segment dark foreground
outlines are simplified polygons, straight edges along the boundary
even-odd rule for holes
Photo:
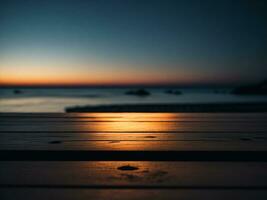
[[[0,189],[1,199],[134,199],[267,199],[267,113],[78,113],[0,113]]]

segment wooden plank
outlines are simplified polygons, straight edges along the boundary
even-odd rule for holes
[[[176,188],[199,189],[209,189],[244,188],[267,189],[267,163],[261,163],[255,162],[249,163],[237,162],[160,162],[120,161],[114,162],[109,161],[91,162],[80,161],[78,162],[58,162],[0,162],[0,187],[54,187],[62,188],[67,187],[80,188],[78,187],[89,188],[125,188],[129,187],[138,189],[145,188],[168,188],[172,189]]]
[[[267,143],[266,139],[256,135],[250,135],[256,138],[250,139],[247,134],[240,138],[235,138],[237,135],[219,133],[210,138],[208,133],[200,134],[193,133],[189,134],[159,133],[155,134],[149,133],[128,134],[110,133],[84,133],[80,134],[66,133],[15,133],[0,133],[0,159],[9,160],[21,159],[24,160],[45,160],[49,159],[54,160],[77,160],[75,159],[92,160],[98,159],[131,160],[144,159],[151,160],[155,159],[170,160],[232,160],[245,160],[249,161],[254,160],[263,161],[266,157]]]
[[[81,118],[133,118],[168,118],[187,119],[198,118],[198,119],[205,118],[214,119],[214,118],[218,119],[222,118],[223,119],[266,119],[267,115],[267,113],[0,113],[0,118],[22,118],[20,117],[27,118]]]
[[[24,117],[16,118],[10,117],[6,117],[4,118],[0,118],[0,125],[20,123],[45,123],[50,122],[48,123],[78,122],[82,123],[91,122],[114,122],[112,121],[119,122],[184,122],[197,122],[216,123],[220,123],[218,122],[227,123],[245,123],[249,122],[250,123],[266,123],[267,119],[263,118],[258,119],[252,118],[254,119],[242,118],[232,118],[234,119],[224,118],[213,119],[205,118],[171,118],[167,119],[163,118],[140,118],[136,119],[136,118],[132,119],[126,118],[107,118],[103,117],[95,118],[90,118],[68,117],[59,117],[53,118],[45,117],[47,118],[37,117]]]
[[[0,127],[11,126],[22,126],[37,125],[41,126],[48,125],[60,126],[68,124],[69,125],[77,126],[79,125],[83,126],[88,125],[93,125],[97,123],[104,124],[116,124],[116,125],[120,124],[125,127],[125,124],[131,125],[132,124],[149,125],[153,124],[166,125],[170,124],[171,125],[188,126],[186,125],[197,126],[201,125],[206,126],[241,126],[239,125],[248,126],[249,123],[249,125],[254,126],[267,127],[266,122],[267,124],[267,120],[246,120],[242,121],[228,120],[221,121],[223,120],[215,121],[216,120],[211,121],[203,120],[205,119],[194,121],[182,120],[178,121],[177,120],[155,119],[157,120],[149,119],[150,120],[144,119],[138,119],[133,120],[129,119],[120,120],[116,119],[109,120],[109,118],[105,119],[101,118],[102,119],[86,120],[62,120],[56,119],[58,120],[46,120],[42,119],[36,120],[37,119],[31,120],[12,120],[8,119],[2,120],[0,122]]]
[[[205,141],[157,141],[153,140],[149,141],[63,141],[56,142],[38,141],[40,140],[26,143],[17,141],[8,143],[3,140],[0,144],[0,150],[76,150],[99,151],[110,151],[114,150],[119,151],[181,151],[249,151],[267,151],[267,142],[265,141]]]
[[[92,113],[83,115],[89,117],[111,117],[113,121],[107,122],[65,122],[60,121],[51,123],[38,121],[33,123],[28,121],[21,123],[14,122],[14,124],[2,123],[0,127],[0,148],[4,157],[12,151],[19,150],[23,150],[22,155],[28,159],[39,150],[47,150],[46,156],[52,154],[64,151],[64,157],[68,157],[68,155],[77,155],[81,158],[87,160],[89,156],[83,157],[84,153],[94,157],[97,157],[96,151],[104,151],[105,155],[113,155],[115,151],[146,151],[145,155],[151,155],[151,150],[153,154],[152,158],[145,156],[141,159],[151,159],[155,157],[155,152],[171,151],[173,156],[167,156],[175,160],[180,159],[182,151],[182,159],[189,154],[192,159],[196,159],[198,151],[205,152],[203,160],[207,159],[217,160],[217,153],[209,153],[213,151],[223,153],[222,160],[229,160],[229,152],[235,152],[235,156],[230,159],[237,158],[236,156],[241,156],[244,160],[244,152],[250,151],[255,152],[259,152],[261,156],[252,153],[250,156],[256,155],[258,160],[263,160],[267,146],[265,134],[266,134],[267,124],[260,122],[239,122],[231,123],[224,121],[216,122],[218,121],[191,121],[191,117],[201,119],[199,114],[188,114],[183,116],[190,121],[171,121],[167,122],[149,121],[121,121],[122,118],[126,120],[139,120],[140,113],[123,114],[119,113],[115,114]],[[169,114],[155,113],[151,114],[140,114],[145,119],[150,119],[154,117],[158,120],[164,117],[173,117],[173,113]],[[221,119],[225,119],[229,114],[202,114],[211,120],[215,115]],[[124,153],[120,154],[116,153],[115,158],[124,159],[130,155]],[[175,118],[181,119],[180,113],[174,113]],[[232,116],[253,116],[255,115],[237,114]],[[12,152],[12,155],[16,155],[11,160],[18,157],[18,152]],[[60,157],[51,156],[53,160]],[[137,159],[131,156],[128,159]],[[46,116],[50,116],[47,114],[39,114]],[[190,155],[194,151],[194,156]],[[64,116],[62,113],[57,115]]]
[[[246,132],[250,131],[257,132],[266,132],[267,124],[237,123],[232,124],[226,123],[212,123],[196,122],[192,123],[166,122],[98,122],[76,123],[71,123],[68,122],[64,123],[52,123],[40,123],[24,124],[8,125],[0,127],[0,132],[36,132],[40,131],[53,132],[61,131],[62,132],[66,131],[81,132],[190,132],[197,131],[195,132],[203,131],[201,132],[208,131],[212,132],[223,131],[231,131]]]
[[[107,120],[111,121],[115,120],[122,121],[157,121],[155,120],[162,121],[221,121],[257,121],[261,120],[263,121],[267,121],[267,114],[250,114],[250,115],[243,113],[242,114],[236,113],[229,114],[225,113],[190,113],[192,114],[186,113],[88,113],[84,114],[84,113],[79,114],[61,113],[55,114],[57,113],[46,114],[42,113],[28,114],[19,113],[13,114],[15,113],[10,113],[6,114],[0,113],[0,117],[1,121],[6,120],[11,121],[15,120],[18,121],[22,120],[27,121],[33,120],[31,121],[39,120],[37,121],[48,120],[52,121],[57,120],[57,121],[64,120],[88,121],[101,120]]]
[[[161,200],[178,200],[192,200],[207,199],[226,200],[224,199],[233,200],[243,200],[247,199],[262,200],[267,200],[267,194],[266,190],[253,190],[235,189],[223,190],[217,189],[211,190],[189,189],[166,189],[168,190],[160,189],[95,189],[82,189],[74,188],[76,189],[56,188],[11,188],[0,188],[1,198],[3,200],[15,200],[23,198],[30,200],[42,200],[53,199],[74,200],[72,199],[81,200],[95,199],[108,200],[119,200],[123,199],[134,200],[146,199]]]
[[[55,141],[60,141],[57,143],[72,142],[97,141],[107,141],[111,142],[118,141],[246,141],[246,143],[253,141],[254,142],[262,141],[263,142],[267,140],[267,136],[266,133],[259,132],[211,132],[188,132],[166,133],[148,133],[150,132],[142,133],[139,132],[135,133],[104,133],[100,132],[96,133],[89,133],[83,132],[79,133],[69,132],[0,132],[0,143],[13,144],[17,144],[21,143],[25,144],[31,144],[37,141],[41,141],[44,143],[51,144]]]
[[[33,199],[120,199],[124,197],[128,199],[196,199],[209,199],[267,199],[267,142],[266,138],[267,114],[241,114],[235,113],[227,114],[217,113],[211,114],[189,113],[185,114],[175,113],[149,113],[145,114],[135,113],[99,113],[67,114],[61,113],[45,114],[35,113],[37,114],[24,113],[18,114],[0,113],[0,161],[0,187],[1,199],[17,199],[21,197]]]

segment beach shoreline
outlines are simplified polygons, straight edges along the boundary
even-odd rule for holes
[[[90,105],[80,106],[66,107],[64,112],[123,112],[267,112],[267,102],[261,102],[259,103],[182,103],[176,104],[178,103],[158,104],[123,104],[101,105]]]

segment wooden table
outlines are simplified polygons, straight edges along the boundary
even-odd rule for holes
[[[105,113],[4,113],[0,113],[0,199],[108,199],[252,199],[267,199],[267,113]]]

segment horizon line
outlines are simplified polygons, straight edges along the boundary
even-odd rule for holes
[[[249,83],[193,83],[183,84],[179,83],[175,84],[176,83],[168,84],[145,84],[139,83],[141,84],[0,84],[0,88],[81,88],[85,87],[83,88],[89,87],[87,88],[100,87],[106,88],[119,87],[233,87],[246,84],[251,84]]]

